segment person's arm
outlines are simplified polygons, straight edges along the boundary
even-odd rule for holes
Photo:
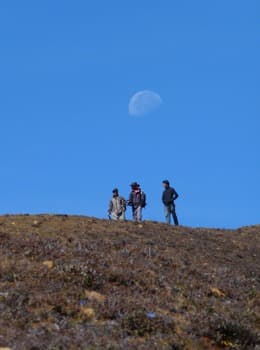
[[[122,210],[125,212],[126,210],[126,205],[127,203],[124,197],[122,197],[120,198]]]
[[[133,193],[131,192],[129,196],[129,199],[127,203],[130,207],[133,203]]]
[[[162,197],[161,197],[163,204],[165,201],[164,199],[165,195],[164,197],[165,191],[162,192]]]
[[[168,204],[169,201],[169,197],[168,199],[168,203],[167,200],[167,194],[166,190],[164,190],[162,196],[162,201],[164,205],[169,205],[169,202]]]
[[[110,200],[109,205],[108,214],[111,215],[113,208],[113,204],[112,200]]]
[[[176,193],[175,189],[173,189],[173,200],[176,200],[179,196],[177,192]]]

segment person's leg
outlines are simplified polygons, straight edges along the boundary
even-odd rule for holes
[[[170,224],[171,220],[171,215],[170,217],[171,212],[170,211],[170,207],[165,205],[164,208],[165,215],[166,221],[166,223]]]
[[[136,208],[133,207],[132,209],[133,215],[133,221],[137,221],[137,212]]]
[[[173,218],[174,222],[174,223],[177,227],[179,225],[178,218],[176,212],[175,205],[172,206],[172,212],[171,210]]]
[[[137,213],[136,215],[137,219],[136,221],[140,222],[141,220],[142,222],[142,207],[140,206],[136,209]]]
[[[125,221],[126,217],[125,219],[125,212],[123,212],[118,218],[118,220],[123,221]]]
[[[111,213],[111,220],[117,221],[118,220],[118,216],[114,213]]]

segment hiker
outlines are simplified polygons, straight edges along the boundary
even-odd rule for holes
[[[112,192],[113,197],[112,198],[110,201],[109,205],[108,214],[110,219],[115,220],[121,220],[121,221],[125,220],[126,205],[126,201],[123,197],[119,195],[119,191],[116,187]]]
[[[142,221],[142,209],[145,208],[146,204],[146,197],[145,193],[141,190],[140,185],[136,182],[134,182],[130,185],[132,190],[129,197],[128,204],[128,205],[132,207],[133,219],[134,221],[138,222]]]
[[[174,223],[177,227],[179,225],[177,216],[176,214],[175,205],[174,201],[179,197],[178,193],[176,192],[174,188],[170,187],[170,184],[168,180],[165,180],[162,182],[164,189],[162,196],[162,201],[164,205],[165,215],[166,221],[169,225],[171,222],[171,215],[172,215],[174,222]]]

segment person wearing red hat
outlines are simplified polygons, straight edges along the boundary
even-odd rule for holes
[[[179,197],[178,193],[176,192],[174,188],[170,187],[170,184],[168,180],[165,180],[162,182],[164,189],[162,196],[162,201],[164,205],[165,215],[166,221],[169,225],[171,222],[171,215],[172,215],[174,222],[174,223],[177,227],[179,224],[176,212],[175,205],[174,201]]]
[[[138,222],[142,221],[142,209],[145,208],[146,204],[146,197],[145,193],[141,190],[140,185],[136,182],[134,182],[130,185],[132,190],[129,196],[128,205],[132,207],[133,219],[134,221]]]

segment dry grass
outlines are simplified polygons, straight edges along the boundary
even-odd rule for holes
[[[160,349],[164,350],[191,349],[259,349],[259,276],[259,240],[260,226],[247,227],[234,231],[172,227],[162,224],[145,222],[140,225],[132,223],[116,223],[93,218],[42,215],[38,216],[0,216],[0,348],[8,347],[13,350],[60,349]]]

